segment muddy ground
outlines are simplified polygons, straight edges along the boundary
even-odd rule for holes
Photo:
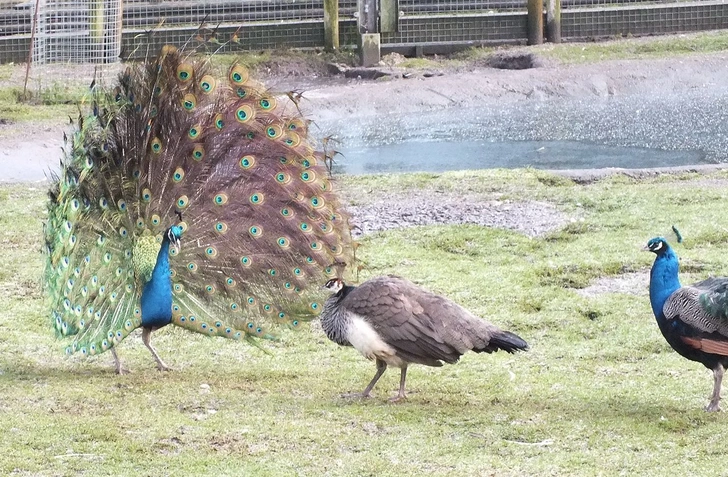
[[[435,110],[475,108],[499,108],[510,103],[552,101],[562,99],[577,99],[583,101],[598,101],[618,96],[635,98],[635,107],[639,107],[639,97],[702,90],[715,94],[728,92],[728,53],[685,56],[663,59],[624,60],[572,65],[561,65],[553,61],[544,60],[541,67],[521,70],[510,70],[491,68],[476,62],[468,67],[460,67],[454,70],[434,69],[410,73],[406,79],[401,77],[403,71],[395,67],[379,69],[393,73],[391,79],[337,81],[332,84],[323,84],[306,91],[304,105],[313,119],[324,120],[373,115],[414,114]]]
[[[315,122],[314,133],[321,137],[332,135],[348,143],[363,142],[369,139],[383,141],[399,139],[395,130],[389,138],[379,138],[378,127],[393,125],[407,127],[418,117],[429,115],[448,117],[456,128],[460,111],[468,111],[459,127],[465,134],[472,134],[473,111],[498,116],[499,111],[514,107],[527,110],[554,108],[553,116],[568,115],[573,108],[586,106],[586,116],[577,124],[569,125],[575,130],[598,127],[588,121],[610,103],[626,104],[638,115],[642,105],[653,99],[672,95],[679,102],[681,97],[696,97],[712,104],[713,100],[728,97],[728,53],[683,55],[674,58],[607,61],[583,64],[562,65],[553,60],[547,60],[536,48],[525,51],[534,58],[535,68],[512,70],[489,67],[493,62],[478,60],[465,65],[449,66],[444,63],[422,70],[408,70],[397,66],[401,57],[387,56],[378,70],[390,76],[372,80],[333,75],[318,68],[308,68],[299,61],[275,64],[263,72],[268,85],[278,90],[303,90],[302,112]],[[57,163],[62,134],[68,123],[68,118],[32,125],[7,123],[0,110],[0,137],[4,146],[0,154],[0,180],[39,180],[44,166]],[[547,125],[522,124],[523,131],[512,131],[519,125],[511,126],[507,133],[515,140],[528,136],[529,129],[548,129]],[[89,68],[61,65],[64,75],[78,78],[94,74]],[[633,136],[658,136],[661,131],[643,131],[635,126]],[[55,76],[44,67],[33,70],[32,76]],[[710,118],[687,118],[688,125],[700,126],[700,122]],[[17,83],[25,69],[19,65],[13,79]],[[728,116],[723,110],[717,119],[725,123]],[[619,122],[619,118],[603,118],[601,122],[614,121]],[[665,141],[680,142],[669,136]],[[565,105],[563,112],[557,108],[560,104]],[[37,82],[31,77],[31,88]]]
[[[494,68],[492,62],[474,61],[464,66],[436,65],[426,70],[410,70],[397,67],[400,57],[388,57],[377,70],[387,76],[374,80],[361,78],[356,72],[348,77],[327,73],[318,69],[307,69],[299,63],[277,64],[266,75],[267,84],[278,90],[303,90],[302,111],[316,124],[312,129],[319,138],[334,135],[345,141],[365,141],[368,130],[395,118],[396,122],[426,114],[442,114],[457,118],[459,111],[482,111],[497,115],[499,110],[513,106],[535,109],[565,105],[564,115],[572,105],[593,105],[597,108],[615,99],[639,112],[644,99],[666,96],[704,98],[711,104],[711,98],[728,98],[728,53],[700,54],[661,59],[626,60],[570,65],[544,60],[537,49],[528,50],[536,67],[518,70]],[[568,216],[548,204],[504,202],[492,197],[474,197],[467,200],[453,196],[431,197],[404,197],[400,200],[383,202],[374,194],[353,206],[351,211],[359,227],[358,233],[369,233],[390,228],[437,223],[471,223],[515,230],[530,236],[543,235],[579,218]],[[43,181],[48,170],[59,162],[63,131],[67,129],[68,118],[37,124],[15,124],[3,121],[0,113],[0,137],[4,145],[0,155],[0,181]],[[590,181],[615,171],[590,170],[563,172],[575,180]],[[655,171],[631,172],[637,175],[651,174]],[[688,118],[688,124],[699,124],[699,120]],[[717,120],[725,122],[725,112]],[[465,131],[471,124],[461,124]],[[609,118],[619,124],[620,118]]]

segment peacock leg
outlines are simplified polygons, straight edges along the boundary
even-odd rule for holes
[[[112,348],[111,351],[115,361],[115,365],[116,373],[121,375],[129,373],[129,371],[123,367],[116,351],[115,348]]]
[[[373,388],[377,382],[381,377],[387,369],[387,363],[377,358],[376,362],[377,372],[373,378],[367,386],[362,393],[355,393],[343,394],[342,397],[353,398],[355,397],[366,398],[370,397],[370,393]]]
[[[389,402],[397,402],[401,400],[406,399],[405,390],[405,384],[406,378],[407,366],[403,366],[401,369],[400,384],[398,395],[396,397],[390,398]]]
[[[172,369],[165,364],[159,356],[156,351],[151,344],[151,328],[143,328],[142,337],[143,342],[148,349],[149,349],[157,363],[158,369],[161,371],[171,371]]]
[[[724,372],[724,368],[722,364],[718,363],[713,370],[714,376],[714,388],[709,405],[704,409],[709,412],[713,412],[720,411],[719,403],[721,398],[720,396],[723,376]]]

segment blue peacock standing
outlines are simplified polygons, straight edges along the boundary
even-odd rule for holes
[[[648,241],[645,249],[657,254],[652,268],[649,288],[651,305],[660,330],[670,346],[682,356],[690,360],[699,362],[714,372],[714,389],[706,411],[719,411],[720,396],[722,380],[725,368],[728,367],[728,278],[710,278],[688,286],[681,286],[678,276],[679,263],[677,255],[664,238],[656,237]]]
[[[45,236],[47,255],[45,278],[52,322],[58,337],[73,339],[66,352],[95,355],[112,349],[118,373],[124,372],[114,348],[132,331],[141,327],[143,339],[161,370],[169,369],[150,344],[151,332],[170,323],[206,335],[237,339],[274,338],[279,325],[298,327],[302,321],[314,318],[321,309],[320,283],[337,276],[353,261],[353,249],[347,216],[333,190],[326,163],[329,156],[313,148],[307,132],[308,122],[301,118],[296,105],[282,101],[251,79],[243,66],[234,63],[226,73],[217,74],[207,58],[197,58],[166,45],[157,59],[124,71],[114,91],[96,93],[92,112],[80,119],[50,191]]]

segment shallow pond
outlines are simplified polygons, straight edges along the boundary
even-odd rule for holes
[[[468,169],[532,167],[542,169],[575,169],[613,167],[628,168],[648,168],[711,163],[701,151],[674,151],[652,149],[640,147],[610,146],[589,142],[567,141],[460,141],[447,142],[406,141],[406,142],[368,147],[339,148],[340,155],[335,159],[334,171],[352,174],[362,174],[400,172],[437,172]]]
[[[449,108],[410,114],[382,114],[375,116],[354,116],[322,122],[322,130],[340,140],[334,147],[343,155],[336,157],[337,169],[354,174],[389,172],[438,171],[503,167],[513,168],[530,166],[543,169],[642,168],[679,166],[728,162],[728,98],[706,89],[678,94],[592,98],[588,100],[569,98],[533,100],[475,108]]]

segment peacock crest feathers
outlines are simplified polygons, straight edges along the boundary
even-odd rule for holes
[[[47,254],[46,279],[53,325],[58,336],[75,336],[68,353],[96,354],[112,347],[142,323],[140,300],[144,284],[150,280],[165,231],[174,224],[183,230],[181,246],[170,245],[169,258],[173,295],[172,324],[205,334],[233,338],[274,337],[275,325],[295,326],[316,316],[322,307],[319,286],[355,261],[347,216],[336,195],[326,167],[326,154],[314,148],[308,134],[308,123],[289,101],[284,101],[251,79],[243,65],[233,64],[224,75],[213,71],[208,58],[195,58],[166,45],[157,60],[123,71],[114,90],[95,92],[93,113],[80,118],[49,194],[49,212],[45,230]]]

